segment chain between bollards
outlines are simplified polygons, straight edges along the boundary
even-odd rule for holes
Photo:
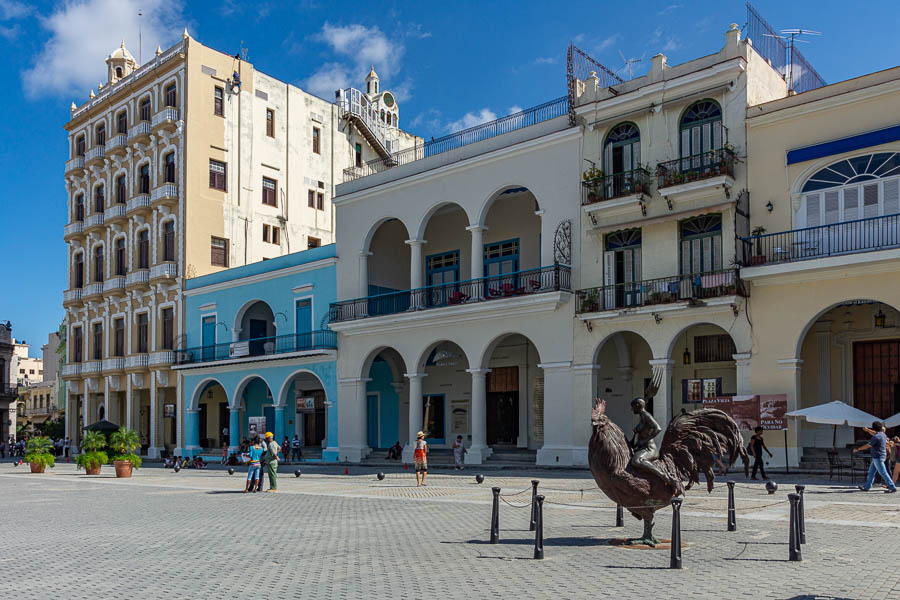
[[[805,485],[796,484],[795,487],[797,493],[800,497],[799,504],[799,513],[798,517],[799,521],[799,540],[800,544],[806,544],[805,527],[805,514],[804,499]]]
[[[536,510],[537,512],[536,503],[537,489],[539,484],[539,480],[531,480],[532,488],[532,505],[531,510],[530,531],[535,531],[536,527]]]
[[[544,559],[543,536],[543,525],[542,510],[544,499],[544,495],[538,495],[535,497],[536,503],[536,517],[535,540],[534,559]]]
[[[670,569],[682,569],[681,533],[680,528],[680,510],[682,503],[682,499],[678,498],[674,498],[671,502],[673,511],[672,516],[671,550],[670,557]]]
[[[727,524],[727,531],[731,532],[736,531],[736,515],[734,493],[735,481],[727,481],[728,491],[728,501]]]
[[[616,527],[624,527],[623,506],[617,503],[616,510]]]
[[[490,543],[495,544],[499,543],[499,500],[501,488],[497,487],[492,487],[493,497],[493,501],[491,522]]]
[[[789,537],[789,561],[802,561],[800,538],[799,511],[799,507],[800,495],[792,492],[788,497],[790,504]]]

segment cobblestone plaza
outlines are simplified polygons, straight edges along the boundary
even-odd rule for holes
[[[471,471],[462,475],[431,473],[427,487],[416,488],[413,474],[395,471],[379,482],[372,471],[354,469],[346,476],[341,468],[304,468],[301,478],[292,477],[294,466],[284,466],[278,494],[241,494],[245,476],[218,470],[173,472],[151,467],[137,471],[132,480],[117,480],[108,467],[100,477],[89,477],[66,463],[41,476],[8,463],[0,464],[0,501],[6,506],[4,576],[0,582],[0,594],[7,598],[245,598],[412,598],[446,595],[470,598],[692,597],[841,598],[890,598],[900,594],[900,575],[895,568],[900,510],[894,496],[859,492],[846,481],[839,483],[785,475],[775,476],[782,486],[770,496],[759,483],[736,479],[737,532],[726,532],[727,487],[721,484],[708,496],[703,488],[689,491],[682,510],[683,571],[669,570],[669,550],[636,550],[611,546],[608,540],[641,534],[641,525],[626,513],[624,528],[615,528],[615,509],[584,471],[485,471],[485,483],[476,485]],[[806,543],[802,563],[788,562],[788,494],[794,482],[806,483]],[[530,479],[537,478],[545,495],[544,526],[545,560],[533,560],[533,535],[529,530]],[[492,486],[502,487],[499,545],[488,545]],[[655,535],[668,538],[671,530],[670,509],[658,513]]]

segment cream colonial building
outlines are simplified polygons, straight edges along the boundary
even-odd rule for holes
[[[67,432],[75,440],[81,427],[102,417],[138,430],[148,456],[181,445],[182,432],[175,429],[174,407],[182,408],[181,388],[172,367],[174,351],[183,343],[182,288],[185,279],[333,242],[335,221],[331,199],[343,169],[414,144],[415,138],[399,130],[397,101],[388,91],[366,94],[346,89],[345,95],[356,100],[345,109],[257,71],[251,63],[204,46],[185,33],[177,44],[139,66],[123,44],[107,58],[107,81],[82,106],[73,105],[67,129],[70,157],[65,166],[68,218],[65,229],[69,278],[64,300],[68,329],[68,357],[61,374],[69,382],[66,402]],[[366,84],[377,89],[378,77],[372,69]],[[390,97],[391,120],[379,113]],[[237,339],[240,331],[230,330],[225,334]]]
[[[766,232],[742,241],[741,276],[749,288],[753,327],[749,378],[754,393],[788,393],[788,409],[807,407],[840,399],[885,420],[900,410],[900,203],[900,66],[748,108],[747,116],[748,170],[751,224]],[[803,423],[789,425],[788,443],[791,461],[796,462],[805,448],[833,447],[833,427]],[[836,443],[839,448],[866,434],[858,430],[838,428]],[[781,443],[779,434],[766,443]]]

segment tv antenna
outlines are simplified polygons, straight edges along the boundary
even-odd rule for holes
[[[764,36],[776,38],[784,40],[788,47],[789,57],[788,65],[789,73],[788,71],[789,90],[793,90],[793,75],[794,47],[795,43],[811,43],[798,37],[806,35],[819,36],[823,34],[817,31],[799,28],[793,29],[784,29],[779,32],[783,35],[763,34]]]
[[[642,62],[643,54],[641,58],[634,58],[628,59],[620,49],[619,54],[624,62],[624,66],[620,68],[617,72],[627,71],[629,78],[629,80],[633,78],[633,70],[632,65]]]
[[[137,13],[139,18],[139,55],[138,66],[142,66],[142,15],[143,17],[142,9],[139,8]]]

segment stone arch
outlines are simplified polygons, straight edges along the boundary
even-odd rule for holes
[[[198,410],[201,396],[213,385],[219,385],[224,391],[230,407],[231,407],[231,401],[228,397],[227,387],[218,379],[214,377],[207,377],[197,383],[191,396],[188,406],[188,410]]]
[[[229,401],[229,408],[232,410],[239,409],[243,402],[243,395],[248,385],[253,381],[257,379],[261,380],[266,387],[270,395],[272,395],[272,387],[264,376],[257,373],[251,373],[243,377],[234,388],[234,392]],[[274,394],[272,397],[272,403],[274,406],[275,400]]]
[[[462,357],[469,366],[473,363],[470,359],[468,353],[461,343],[449,338],[441,338],[425,346],[423,351],[419,355],[417,360],[414,364],[414,369],[410,372],[422,373],[430,356],[441,344],[451,344],[459,349],[462,353]]]
[[[517,183],[506,183],[494,189],[485,199],[481,205],[478,214],[478,220],[471,224],[475,225],[484,226],[486,222],[487,216],[491,208],[498,198],[510,190],[519,188],[523,188],[529,192],[533,197],[535,201],[535,211],[541,210],[540,202],[532,190],[527,186]]]
[[[312,370],[307,368],[300,368],[293,371],[284,378],[277,395],[274,399],[276,400],[275,407],[285,407],[287,398],[287,394],[293,383],[296,376],[301,375],[308,375],[316,379],[323,390],[327,390],[325,384],[319,374]]]
[[[494,352],[501,342],[508,337],[515,335],[519,335],[525,338],[535,349],[538,353],[538,362],[540,362],[540,347],[533,341],[529,335],[516,331],[508,331],[493,337],[491,341],[487,344],[481,352],[472,355],[479,356],[480,360],[476,363],[470,363],[470,368],[488,368],[488,364]]]
[[[821,305],[817,308],[815,313],[805,322],[796,337],[796,341],[794,349],[794,358],[799,359],[801,356],[801,351],[804,341],[812,328],[820,318],[830,311],[844,304],[852,302],[868,302],[884,304],[900,312],[895,298],[891,301],[884,298],[879,298],[872,294],[866,294],[864,298],[850,298],[840,301],[830,301],[825,306]]]
[[[369,229],[365,235],[362,250],[364,252],[369,252],[371,249],[371,244],[374,237],[378,230],[386,223],[394,221],[399,221],[403,226],[406,232],[406,239],[410,239],[409,236],[410,227],[402,218],[387,216],[376,220]]]
[[[728,334],[734,343],[736,352],[749,352],[749,342],[745,345],[738,343],[743,341],[736,338],[735,333],[724,324],[713,320],[703,320],[685,324],[684,326],[680,327],[668,342],[665,353],[662,357],[669,357],[676,351],[679,343],[683,343],[686,332],[692,328],[700,326],[711,326],[722,330],[722,332]]]
[[[409,239],[421,240],[425,239],[425,232],[431,219],[439,211],[445,208],[454,206],[460,209],[467,216],[467,223],[471,221],[471,217],[464,206],[457,202],[453,201],[439,201],[427,209],[423,214],[415,230],[415,237]]]
[[[810,161],[791,183],[791,196],[803,195],[802,188],[813,175],[824,168],[842,161],[872,154],[900,152],[900,147],[893,145],[888,145],[887,149],[880,147],[876,150],[871,147],[861,149],[857,151],[839,155],[839,158],[834,155],[827,156],[814,160]]]

